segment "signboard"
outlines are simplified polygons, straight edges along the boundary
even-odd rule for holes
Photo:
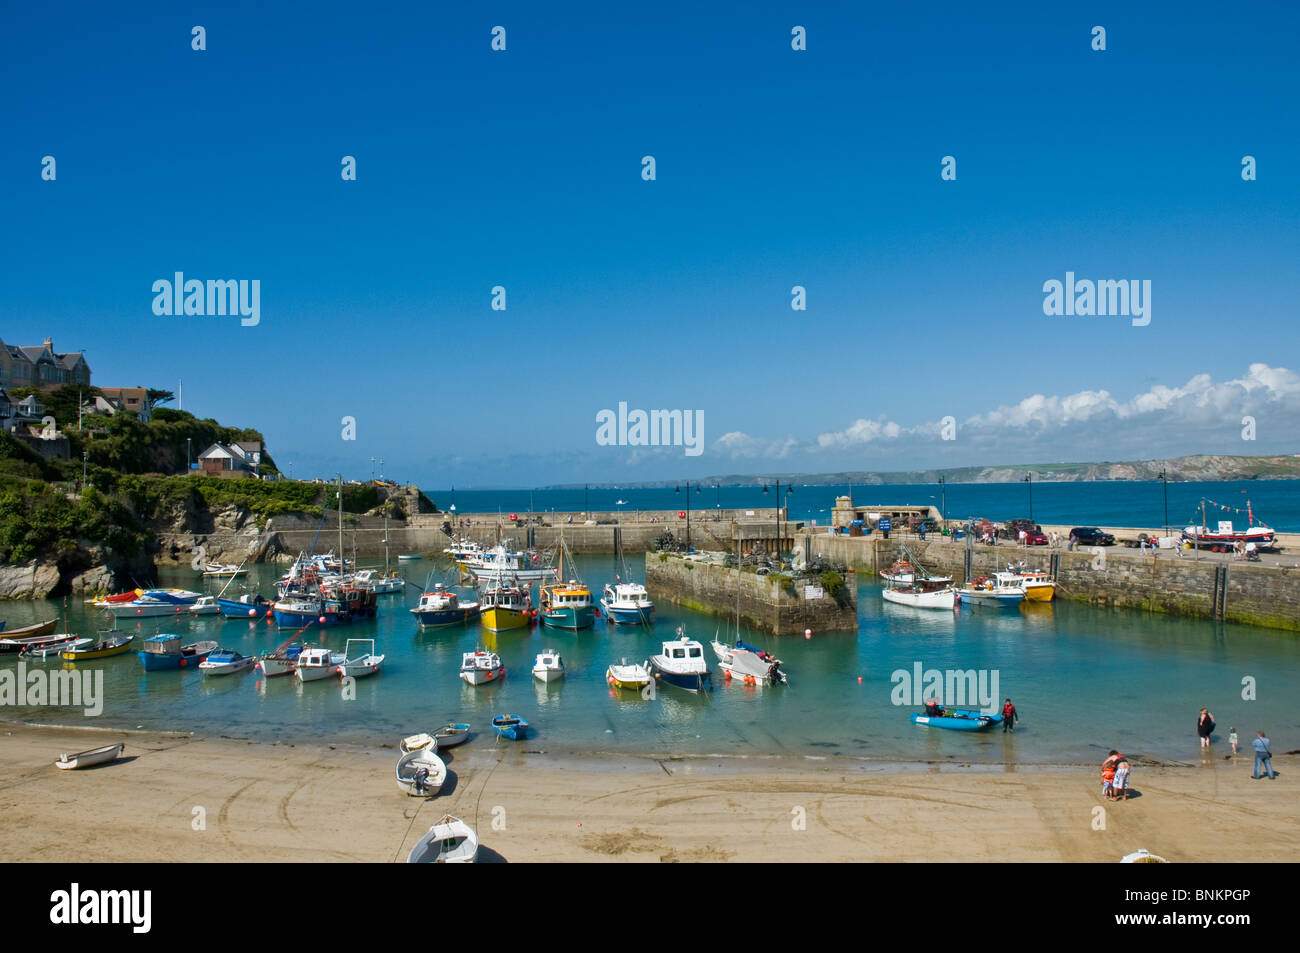
[[[892,523],[891,519],[887,517],[883,517],[878,522],[878,529],[883,532],[889,532],[892,528]]]
[[[1223,534],[1231,534],[1233,531],[1233,525],[1232,521],[1219,521],[1218,526],[1218,533]]]
[[[804,591],[804,596],[805,600],[821,599],[824,598],[824,590],[821,586],[806,585]]]

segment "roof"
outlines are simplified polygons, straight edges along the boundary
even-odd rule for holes
[[[260,441],[241,441],[234,443],[234,446],[248,452],[260,452],[262,449],[262,445]]]

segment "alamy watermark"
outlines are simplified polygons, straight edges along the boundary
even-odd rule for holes
[[[157,279],[152,286],[155,297],[152,305],[154,314],[159,316],[184,315],[206,316],[241,315],[241,326],[252,327],[260,323],[260,279],[212,280],[185,279],[182,272],[176,272],[173,280]]]
[[[998,710],[999,692],[999,670],[951,670],[925,669],[922,662],[916,661],[911,671],[900,669],[891,673],[891,702],[896,706],[910,706],[919,707],[931,700],[938,701],[945,709],[976,705],[981,712],[994,713]]]
[[[81,707],[86,717],[97,717],[103,712],[103,670],[71,670],[47,671],[43,669],[27,670],[25,661],[20,660],[15,670],[0,670],[0,706],[36,706]]]
[[[684,446],[686,456],[700,456],[703,451],[703,410],[628,410],[627,402],[619,402],[617,412],[604,408],[596,414],[596,443],[601,446]]]
[[[1043,303],[1043,314],[1051,316],[1130,316],[1132,326],[1139,327],[1149,325],[1151,318],[1151,280],[1076,279],[1074,272],[1067,270],[1064,283],[1053,278],[1043,283],[1042,290],[1046,296]]]

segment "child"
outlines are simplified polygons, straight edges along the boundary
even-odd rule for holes
[[[1128,779],[1130,768],[1129,762],[1121,756],[1115,764],[1114,793],[1114,799],[1119,800],[1127,800],[1128,790]],[[1121,797],[1119,792],[1123,792]]]
[[[1114,787],[1114,781],[1116,773],[1115,763],[1109,759],[1103,764],[1101,774],[1103,795],[1108,799],[1115,800]]]
[[[1234,728],[1230,727],[1229,741],[1234,758],[1234,761],[1239,750],[1238,737]]]

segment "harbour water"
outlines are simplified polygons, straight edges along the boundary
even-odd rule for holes
[[[1031,491],[1033,519],[1044,524],[1156,527],[1165,525],[1164,485],[1159,482],[1033,482],[1032,491],[1027,483],[948,484],[943,491],[938,484],[840,485],[797,485],[787,497],[784,482],[781,489],[791,519],[828,524],[836,496],[851,495],[856,504],[932,505],[943,509],[951,520],[982,517],[997,521],[1029,516]],[[678,493],[674,487],[608,489],[424,490],[444,510],[454,504],[458,512],[520,514],[553,510],[559,512],[665,510],[674,511],[687,509],[685,483]],[[1202,497],[1242,512],[1234,513],[1207,507],[1205,515],[1211,527],[1224,518],[1245,526],[1247,499],[1256,517],[1280,532],[1300,532],[1300,480],[1260,480],[1256,481],[1168,483],[1168,519],[1175,529],[1200,522]],[[775,487],[765,495],[761,487],[691,484],[690,505],[693,514],[715,509],[769,508],[775,505]]]
[[[1300,680],[1300,639],[1289,633],[1060,602],[1008,611],[968,609],[953,613],[915,610],[882,602],[877,585],[864,583],[859,589],[859,631],[777,639],[743,631],[741,636],[781,656],[791,684],[757,689],[724,682],[708,641],[735,639],[724,622],[661,602],[652,630],[609,626],[603,618],[579,633],[535,627],[492,635],[477,625],[419,631],[410,612],[431,570],[435,581],[453,576],[450,562],[426,559],[401,565],[408,579],[407,593],[381,596],[379,617],[371,621],[315,633],[308,639],[341,650],[348,637],[374,638],[386,659],[380,675],[355,681],[355,699],[347,699],[337,678],[302,685],[293,677],[264,680],[251,672],[217,679],[194,671],[144,672],[134,653],[81,666],[104,671],[105,709],[96,719],[70,708],[0,708],[0,718],[110,728],[170,729],[256,740],[386,742],[454,720],[471,722],[490,745],[489,717],[505,711],[524,715],[536,728],[528,750],[607,751],[652,755],[800,756],[827,759],[934,760],[958,763],[1092,763],[1113,746],[1133,756],[1192,763],[1201,757],[1193,726],[1201,705],[1216,714],[1220,741],[1234,725],[1244,743],[1263,727],[1281,752],[1295,746],[1300,730],[1294,687]],[[1021,713],[1021,728],[1012,736],[997,731],[973,734],[918,728],[907,721],[915,706],[893,704],[894,672],[911,673],[918,662],[925,669],[982,671],[997,678],[997,702],[1010,695]],[[679,627],[704,644],[716,688],[697,697],[665,686],[652,698],[610,690],[603,677],[611,661],[642,661]],[[246,654],[270,650],[291,634],[269,622],[186,616],[119,626],[143,639],[162,631],[176,631],[188,642],[208,638]],[[509,673],[501,683],[471,689],[457,677],[461,654],[482,645],[501,655]],[[530,675],[534,654],[549,646],[563,654],[568,677],[545,686]],[[621,570],[609,557],[578,557],[576,567],[595,594]],[[55,614],[60,606],[50,603],[6,603],[3,615],[11,629]],[[68,600],[66,630],[86,635],[108,625],[101,612]],[[256,566],[248,584],[269,594],[280,567]],[[163,584],[200,589],[196,572],[168,570]],[[1243,700],[1243,679],[1254,679],[1255,700]],[[15,655],[2,655],[0,668],[17,668]],[[59,662],[27,662],[54,670]]]

